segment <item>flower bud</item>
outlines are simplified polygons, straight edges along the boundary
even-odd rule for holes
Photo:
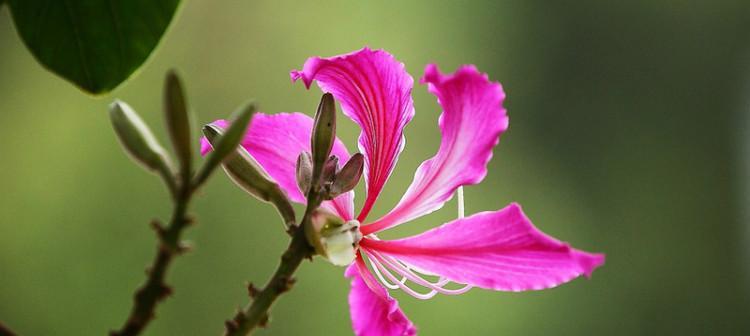
[[[165,150],[159,143],[151,131],[145,123],[132,108],[125,103],[120,101],[116,101],[110,105],[110,118],[118,138],[123,146],[133,159],[151,171],[159,171],[166,172],[171,171],[171,163],[168,158]]]
[[[310,153],[305,151],[301,153],[298,157],[296,167],[296,179],[298,186],[302,193],[306,196],[309,190],[311,182],[312,174],[312,157]]]
[[[318,209],[313,214],[311,218],[312,224],[314,231],[312,235],[308,235],[308,239],[315,248],[317,253],[326,258],[333,264],[339,266],[346,266],[350,264],[354,261],[359,242],[363,238],[359,230],[360,223],[355,220],[345,222],[339,217],[324,210]]]
[[[364,156],[360,153],[355,153],[344,166],[336,175],[329,191],[329,196],[333,198],[354,189],[360,180],[363,173],[364,161]]]
[[[227,174],[235,184],[251,195],[263,201],[274,204],[284,219],[287,227],[294,225],[295,219],[294,211],[286,196],[276,182],[254,158],[242,147],[238,146],[235,150],[227,155],[222,162],[222,166]],[[203,130],[207,139],[212,145],[218,142],[222,134],[222,130],[214,125],[206,125]]]
[[[176,155],[180,163],[181,171],[183,178],[187,178],[191,174],[192,164],[192,141],[191,130],[192,128],[190,115],[188,110],[183,88],[177,75],[174,71],[169,71],[166,77],[165,82],[163,99],[166,124]]]
[[[323,190],[327,192],[333,182],[335,177],[339,170],[338,157],[334,156],[329,156],[329,159],[325,163],[321,176],[320,183],[323,188]]]
[[[313,172],[312,177],[314,184],[320,177],[325,163],[328,159],[334,142],[336,131],[336,117],[335,102],[333,97],[330,93],[326,93],[322,97],[315,116],[311,142],[313,165]]]
[[[204,183],[215,169],[230,153],[234,152],[237,147],[240,143],[256,110],[256,105],[250,102],[245,104],[242,108],[235,112],[229,127],[220,134],[217,132],[215,140],[210,138],[208,139],[213,149],[206,159],[203,165],[196,174],[193,180],[193,186],[196,188]],[[204,132],[212,127],[204,127]],[[220,131],[215,129],[214,131]]]

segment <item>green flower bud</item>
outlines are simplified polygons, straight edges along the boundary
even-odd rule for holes
[[[159,143],[151,131],[145,123],[132,108],[123,102],[117,100],[110,105],[110,118],[119,140],[127,152],[135,161],[151,171],[163,173],[171,172],[172,166],[167,155],[165,150]]]
[[[311,142],[313,165],[313,170],[312,179],[314,184],[320,179],[324,164],[329,158],[336,134],[336,115],[335,102],[333,97],[330,93],[326,93],[322,97],[315,117]]]

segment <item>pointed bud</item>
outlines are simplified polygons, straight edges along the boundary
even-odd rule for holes
[[[213,149],[207,157],[205,162],[194,178],[192,187],[196,188],[202,184],[210,175],[217,166],[231,153],[237,148],[248,128],[250,121],[256,110],[255,103],[248,103],[236,112],[235,112],[230,125],[226,131],[219,137],[208,141],[212,144]]]
[[[336,130],[336,115],[335,102],[331,93],[325,93],[322,97],[315,117],[311,145],[312,149],[313,169],[312,180],[314,184],[319,180],[324,164],[328,159],[334,142]]]
[[[130,106],[123,102],[117,100],[110,105],[110,118],[118,138],[128,154],[137,162],[149,170],[162,173],[171,171],[171,163],[168,158],[164,149],[158,142],[152,132],[145,123]]]
[[[312,175],[312,157],[310,153],[305,151],[298,156],[296,168],[296,178],[298,186],[303,194],[303,195],[307,195],[310,186]]]
[[[179,161],[183,178],[187,178],[190,176],[192,167],[192,151],[191,124],[183,89],[179,78],[173,70],[168,72],[165,81],[164,93],[163,100],[166,124],[175,153]]]
[[[334,198],[355,188],[362,176],[364,164],[364,156],[360,153],[355,153],[349,160],[335,177],[332,185],[329,190],[329,197]]]
[[[313,230],[306,230],[308,241],[315,249],[317,253],[326,258],[335,265],[340,266],[347,266],[355,259],[359,241],[363,238],[359,230],[360,223],[355,220],[344,222],[341,218],[322,209],[316,209],[311,216],[311,221]]]
[[[263,201],[274,204],[284,220],[286,224],[287,228],[295,223],[295,217],[294,210],[286,196],[278,185],[268,173],[263,168],[245,149],[240,146],[235,149],[235,151],[227,155],[222,164],[222,166],[227,174],[235,184],[248,193]],[[221,139],[222,130],[218,126],[212,125],[206,125],[203,130],[207,139],[212,145]]]

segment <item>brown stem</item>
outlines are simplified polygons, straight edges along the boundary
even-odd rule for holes
[[[300,225],[291,228],[292,238],[286,250],[282,255],[280,263],[274,274],[262,290],[257,290],[251,283],[248,288],[252,300],[246,307],[238,312],[231,320],[227,320],[225,324],[226,328],[225,336],[243,336],[251,334],[258,327],[265,327],[268,320],[268,312],[272,305],[280,295],[290,290],[295,281],[293,275],[303,260],[314,255],[314,250],[307,241],[305,230],[308,227],[313,210],[319,206],[321,202],[318,188],[312,188],[308,195],[308,204]]]
[[[16,336],[17,334],[13,332],[10,328],[3,324],[1,320],[0,322],[0,336]]]
[[[119,330],[110,332],[110,336],[131,336],[140,334],[154,317],[157,304],[171,294],[171,289],[165,282],[166,273],[174,257],[185,251],[185,247],[180,245],[180,237],[182,232],[192,221],[187,214],[187,209],[192,193],[191,187],[182,187],[175,200],[175,205],[170,223],[166,229],[157,222],[152,223],[159,236],[159,242],[155,259],[147,271],[148,277],[145,283],[135,292],[134,301],[130,314],[125,323]]]
[[[225,335],[230,336],[248,335],[257,327],[264,327],[268,319],[268,311],[277,298],[282,294],[290,290],[295,281],[293,275],[303,260],[310,255],[312,251],[306,240],[303,230],[299,228],[295,230],[294,235],[287,249],[282,256],[279,266],[272,277],[261,291],[257,291],[250,285],[249,291],[254,300],[246,307],[237,313],[234,318],[226,322],[226,331]]]

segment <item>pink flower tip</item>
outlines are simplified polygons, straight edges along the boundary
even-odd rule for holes
[[[606,255],[602,253],[586,253],[586,257],[579,259],[584,266],[586,270],[584,273],[585,277],[590,279],[594,270],[601,266],[605,264]]]

